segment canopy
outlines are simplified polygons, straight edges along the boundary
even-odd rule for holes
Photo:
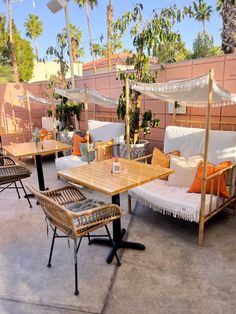
[[[28,97],[33,100],[43,104],[50,105],[52,105],[52,100],[51,100],[44,98],[36,96],[29,92],[28,92],[24,95],[14,94],[15,97],[20,100],[24,100]],[[55,102],[58,104],[59,103],[61,103],[61,100],[60,102],[56,100]]]
[[[97,92],[97,91],[87,87],[86,86],[87,98],[88,103],[91,103],[101,105],[107,107],[117,107],[118,103],[118,99],[114,99],[106,96]],[[61,89],[55,88],[55,93],[74,101],[84,102],[85,100],[85,88],[67,89]]]
[[[150,97],[162,100],[168,102],[173,102],[178,101],[181,105],[194,107],[207,107],[209,90],[209,74],[203,76],[189,80],[185,80],[166,83],[144,83],[133,81],[129,81],[131,89],[135,90]],[[232,94],[228,92],[221,88],[219,84],[213,79],[212,90],[212,107],[217,107],[229,105],[236,103],[236,94]]]

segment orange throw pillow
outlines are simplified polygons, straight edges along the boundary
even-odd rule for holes
[[[40,132],[40,141],[44,141],[46,139],[48,132],[46,129],[41,129]]]
[[[84,137],[79,136],[81,135],[74,134],[73,141],[73,155],[80,156],[81,156],[81,153],[80,149],[79,144],[88,142],[86,140],[86,136]]]
[[[165,154],[159,149],[155,147],[153,150],[153,154],[151,162],[152,165],[158,165],[165,168],[169,168],[170,166],[170,156],[172,155],[176,156],[180,156],[180,152],[178,151],[169,152]],[[161,178],[163,180],[167,180],[168,178],[168,176]]]
[[[202,178],[203,172],[204,161],[201,161],[198,168],[195,178],[191,186],[188,190],[188,192],[193,193],[201,193]],[[231,165],[231,161],[225,161],[215,166],[210,163],[207,164],[207,176],[209,176],[213,174],[226,168]],[[225,173],[221,175],[220,179],[219,196],[220,196],[224,198],[229,198],[229,193],[227,189],[226,180],[226,173]],[[215,178],[213,184],[213,195],[217,195],[218,180],[219,179]],[[209,194],[211,193],[211,180],[207,181],[206,189],[206,193]]]

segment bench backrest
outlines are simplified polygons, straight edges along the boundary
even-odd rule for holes
[[[117,139],[125,135],[125,124],[120,122],[110,122],[93,120],[89,120],[88,122],[88,126],[92,142],[105,141],[107,141],[113,138],[113,139]]]
[[[199,154],[203,155],[204,151],[205,129],[192,128],[173,126],[168,126],[165,131],[164,146],[164,153],[172,151],[179,150],[181,154],[181,156],[188,157]],[[234,163],[236,162],[236,131],[227,131],[211,130],[210,133],[209,140],[208,159],[210,163],[217,164],[225,160],[229,160]]]

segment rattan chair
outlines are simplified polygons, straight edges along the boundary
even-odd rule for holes
[[[5,156],[0,156],[0,193],[7,189],[16,189],[18,197],[19,198],[21,198],[19,191],[19,189],[23,189],[26,198],[30,206],[31,207],[32,207],[31,203],[27,195],[26,191],[22,182],[22,180],[31,176],[31,171],[27,168],[21,165],[16,164],[14,160],[9,157]],[[20,184],[20,186],[17,185],[18,181]],[[12,186],[14,183],[14,187]]]
[[[114,204],[105,204],[101,206],[98,201],[98,207],[89,207],[85,210],[86,204],[86,200],[88,201],[78,188],[71,186],[66,186],[41,192],[31,186],[27,185],[27,189],[33,194],[41,206],[46,216],[46,219],[50,224],[53,230],[53,235],[50,252],[48,263],[47,267],[51,267],[51,262],[55,239],[61,237],[67,237],[74,240],[75,287],[75,295],[79,295],[78,283],[77,254],[83,237],[88,237],[90,244],[90,237],[96,235],[90,235],[89,233],[105,225],[105,227],[112,246],[114,247],[114,244],[107,226],[108,223],[117,219],[122,215],[122,211],[120,207]],[[74,211],[69,210],[70,205],[78,205],[81,209]],[[121,265],[117,254],[115,254],[118,266]],[[58,228],[63,234],[63,235],[58,234]]]

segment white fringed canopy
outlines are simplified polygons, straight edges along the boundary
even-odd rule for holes
[[[107,107],[117,107],[118,103],[118,99],[111,98],[102,94],[97,92],[96,90],[86,87],[87,88],[67,89],[59,89],[55,88],[55,93],[62,96],[74,101],[85,102],[85,94],[87,94],[87,102],[90,104],[96,104]]]
[[[68,98],[69,100],[76,101],[84,103],[85,111],[85,119],[86,131],[87,147],[88,155],[90,152],[89,138],[88,119],[88,105],[91,104],[95,104],[100,105],[104,107],[115,108],[118,106],[118,99],[111,98],[102,94],[97,92],[96,90],[89,88],[88,88],[85,84],[83,88],[69,89],[61,89],[55,88],[55,93],[64,97]],[[88,162],[90,160],[89,156],[88,158]]]
[[[33,133],[32,124],[31,104],[30,101],[31,99],[41,104],[47,105],[48,106],[52,106],[52,113],[53,125],[53,129],[54,139],[56,139],[56,128],[55,123],[56,125],[55,114],[55,110],[54,105],[57,105],[61,103],[61,101],[46,99],[48,98],[43,98],[30,93],[27,89],[26,94],[21,95],[19,94],[13,94],[17,99],[22,101],[26,100],[27,102],[28,109],[29,115],[30,130],[31,134]]]
[[[14,94],[15,97],[20,100],[26,100],[28,96],[31,100],[32,99],[37,102],[48,105],[51,105],[52,103],[53,102],[48,99],[36,96],[29,92],[28,92],[24,95]]]
[[[206,107],[208,102],[209,86],[209,74],[196,78],[188,80],[179,81],[166,83],[144,83],[133,81],[129,81],[131,89],[138,91],[141,93],[156,99],[159,99],[168,102],[173,102],[178,101],[181,105],[185,106],[198,107]],[[219,84],[213,79],[212,86],[212,100],[211,107],[218,107],[231,105],[236,103],[236,94],[232,94],[228,92],[221,88]]]

